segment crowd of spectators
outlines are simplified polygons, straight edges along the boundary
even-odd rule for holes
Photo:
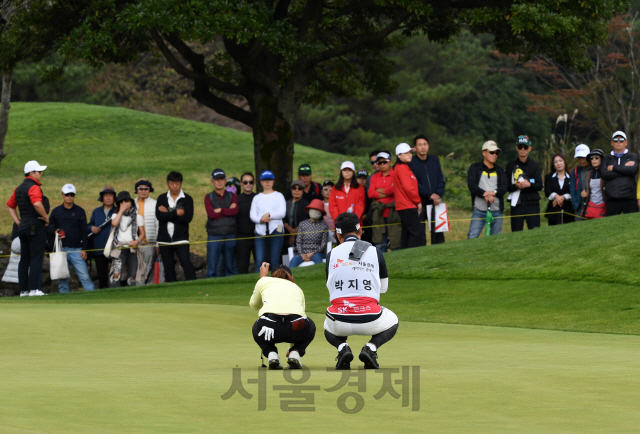
[[[426,246],[427,221],[431,221],[431,244],[444,243],[444,232],[435,231],[435,209],[443,201],[446,185],[439,158],[429,154],[429,139],[421,134],[413,139],[413,146],[403,142],[395,148],[395,159],[388,150],[373,150],[369,156],[371,170],[359,169],[350,161],[343,161],[335,183],[327,179],[321,184],[314,181],[312,167],[305,163],[298,168],[298,176],[285,192],[274,191],[275,174],[267,169],[260,174],[261,193],[255,193],[255,176],[247,171],[239,178],[228,178],[223,169],[217,168],[211,174],[212,191],[203,198],[207,218],[207,278],[249,273],[251,257],[255,260],[255,273],[263,262],[269,262],[274,269],[287,257],[292,268],[323,262],[331,245],[336,242],[334,218],[344,212],[355,213],[364,229],[363,238],[383,251]],[[75,204],[76,187],[69,183],[61,188],[62,204],[52,210],[40,187],[45,167],[31,160],[24,166],[25,178],[7,203],[22,252],[18,272],[21,295],[42,295],[42,263],[48,240],[57,233],[70,268],[74,269],[85,291],[95,290],[85,261],[92,258],[97,266],[98,288],[144,285],[151,282],[155,263],[161,258],[167,283],[176,281],[175,258],[180,262],[187,281],[197,278],[190,260],[189,228],[194,212],[194,199],[182,190],[183,174],[171,171],[167,176],[167,191],[154,199],[149,196],[154,190],[151,181],[142,178],[134,184],[135,198],[127,191],[116,192],[111,186],[105,186],[99,194],[101,205],[93,210],[88,223],[85,210]],[[477,238],[488,223],[490,235],[500,235],[506,200],[510,203],[511,231],[539,228],[541,214],[552,226],[636,211],[640,205],[637,155],[628,151],[626,133],[617,130],[612,137],[612,151],[610,155],[582,144],[575,149],[576,168],[569,170],[565,155],[555,154],[543,183],[541,166],[529,156],[533,146],[528,136],[518,136],[515,145],[518,157],[506,163],[506,171],[497,163],[502,149],[491,139],[482,145],[482,160],[469,166],[467,178],[472,210],[468,239]],[[59,279],[59,292],[69,292],[68,279]],[[540,191],[548,200],[544,213],[540,212]]]

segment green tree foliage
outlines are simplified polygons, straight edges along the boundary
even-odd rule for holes
[[[378,99],[371,95],[353,99],[335,98],[322,105],[305,105],[301,110],[296,130],[298,139],[303,143],[333,151],[354,153],[363,148],[367,149],[384,148],[392,150],[398,143],[409,142],[418,134],[426,134],[430,139],[433,151],[440,154],[476,152],[479,144],[488,139],[495,140],[510,152],[516,136],[527,133],[536,142],[540,143],[548,136],[549,124],[547,119],[527,112],[528,100],[522,92],[539,92],[540,88],[531,72],[512,74],[503,71],[514,59],[495,56],[492,39],[489,35],[474,36],[465,31],[455,42],[444,45],[431,42],[425,37],[414,38],[402,49],[389,55],[397,66],[390,79],[397,84],[397,89],[385,99]]]
[[[176,71],[193,82],[192,96],[199,102],[223,115],[244,123],[253,129],[257,172],[268,167],[276,172],[278,188],[282,188],[291,177],[295,121],[302,102],[320,102],[329,96],[352,97],[367,91],[377,96],[388,93],[392,88],[389,78],[394,66],[383,55],[409,38],[421,34],[433,41],[448,42],[466,27],[474,34],[487,33],[495,35],[495,46],[504,53],[521,53],[526,56],[543,53],[571,67],[586,67],[585,47],[604,37],[605,23],[626,5],[623,0],[545,0],[534,2],[519,0],[458,0],[454,1],[418,0],[337,0],[333,1],[273,0],[239,1],[207,0],[34,0],[29,7],[17,15],[11,31],[0,34],[0,68],[11,67],[22,58],[43,56],[53,48],[68,58],[79,57],[95,65],[111,62],[129,63],[155,45]],[[197,50],[197,45],[216,40],[222,48],[208,57]],[[239,97],[247,99],[248,109],[237,106],[229,99]]]
[[[16,65],[13,72],[13,82],[11,100],[19,102],[81,102],[90,104],[109,105],[115,105],[115,100],[109,91],[97,92],[92,88],[92,84],[99,72],[94,68],[84,63],[77,62],[66,65],[59,76],[54,79],[44,80],[41,73],[49,65],[54,62],[50,59],[46,59],[40,62],[24,61]]]

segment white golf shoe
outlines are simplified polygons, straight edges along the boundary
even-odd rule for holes
[[[39,290],[31,290],[29,294],[29,296],[44,296],[49,295]]]
[[[278,354],[275,352],[270,352],[268,356],[268,366],[270,370],[279,370],[283,369]]]
[[[302,364],[300,358],[300,356],[298,352],[294,350],[295,351],[290,351],[288,357],[288,361],[289,369],[300,369],[302,368]]]

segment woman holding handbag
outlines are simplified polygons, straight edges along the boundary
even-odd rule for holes
[[[553,155],[550,173],[546,176],[544,184],[545,194],[549,201],[546,209],[545,216],[548,220],[549,226],[575,222],[575,216],[573,215],[574,209],[571,203],[570,186],[570,182],[569,175],[566,170],[567,165],[564,156],[560,154]]]
[[[597,219],[605,216],[606,212],[603,194],[603,181],[600,172],[600,170],[604,156],[604,152],[599,149],[593,149],[587,157],[591,165],[590,169],[587,176],[587,191],[582,191],[581,196],[585,199],[586,205],[583,212],[583,218],[588,219]]]
[[[113,235],[110,254],[113,259],[110,276],[111,287],[120,287],[131,278],[134,286],[139,284],[144,281],[145,274],[144,263],[140,250],[136,248],[141,242],[145,240],[145,218],[138,214],[136,205],[128,192],[124,191],[119,193],[116,199],[116,210],[112,219]],[[126,264],[127,274],[123,274],[123,269]]]

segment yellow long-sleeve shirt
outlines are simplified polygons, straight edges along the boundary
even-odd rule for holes
[[[278,278],[266,277],[262,277],[256,284],[251,298],[249,304],[252,309],[259,310],[259,316],[266,313],[283,314],[295,314],[306,317],[305,310],[305,300],[303,292],[299,286],[287,280]]]

